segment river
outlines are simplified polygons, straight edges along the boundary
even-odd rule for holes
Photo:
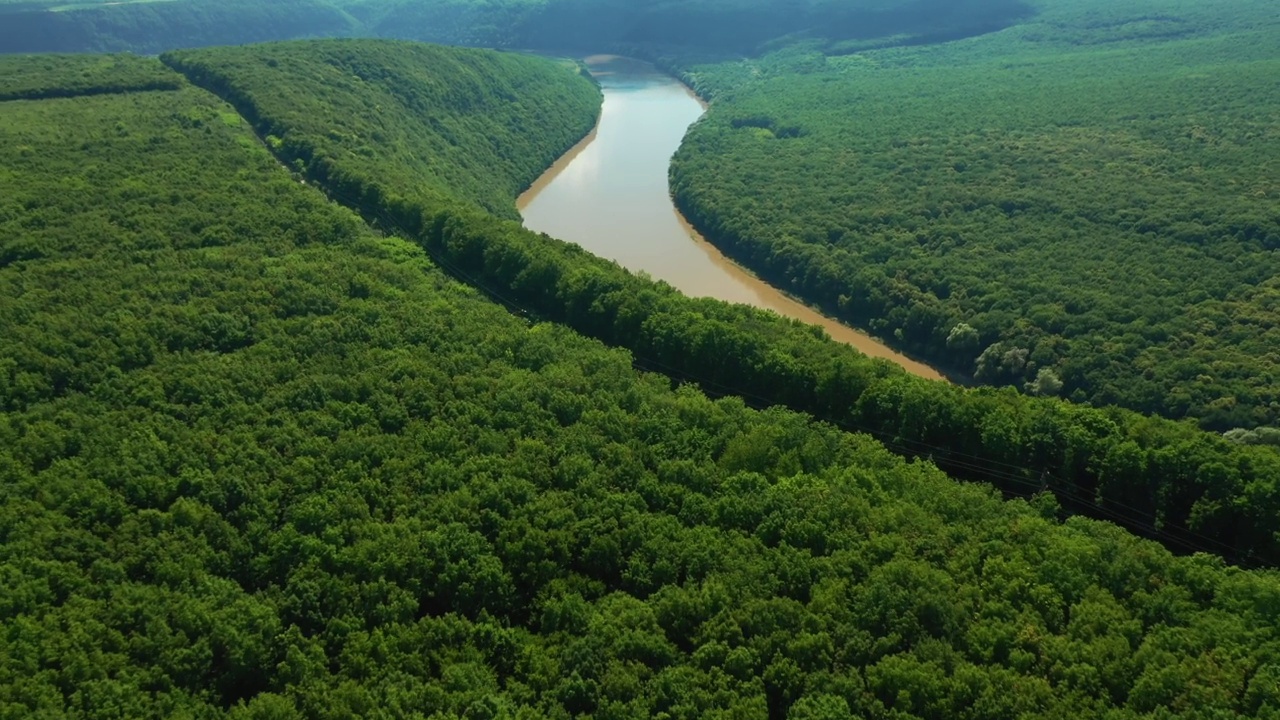
[[[526,227],[578,245],[595,254],[668,283],[690,296],[707,296],[766,309],[823,327],[833,339],[852,345],[867,355],[889,359],[914,375],[942,380],[940,372],[893,350],[871,336],[830,319],[791,298],[737,266],[695,231],[674,207],[668,188],[668,164],[689,126],[705,112],[706,106],[683,84],[644,62],[610,56],[592,56],[585,60],[603,88],[603,106],[598,126],[533,184],[516,202]]]

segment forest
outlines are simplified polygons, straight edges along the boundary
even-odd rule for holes
[[[779,407],[763,411],[635,367],[638,357],[537,318],[519,316],[444,273],[420,243],[377,232],[270,155],[284,148],[253,131],[274,121],[276,94],[255,95],[277,77],[321,77],[336,59],[412,67],[416,46],[373,42],[252,48],[166,57],[206,84],[219,75],[257,120],[175,74],[171,89],[101,92],[165,73],[158,61],[120,61],[121,79],[101,70],[101,58],[29,59],[49,97],[0,103],[1,234],[0,509],[0,717],[239,718],[452,717],[757,718],[1274,717],[1280,713],[1276,571],[1238,569],[1209,554],[1179,555],[1107,523],[1064,514],[1051,493],[1008,502],[988,485],[956,483],[928,461],[898,458],[875,440]],[[541,107],[562,109],[595,88],[563,65],[502,54],[435,50],[439,72],[417,76],[447,98],[489,72],[495,90],[518,81],[538,88]],[[502,244],[519,226],[484,212],[474,196],[448,197],[426,182],[422,194],[361,193],[359,201],[428,218]],[[525,122],[533,154],[555,153],[561,115],[489,116],[494,126]],[[668,294],[667,301],[714,315],[743,309]],[[334,173],[355,184],[361,167],[332,145]],[[753,319],[773,332],[809,332],[763,313]],[[885,364],[865,361],[861,371],[910,382]],[[600,263],[583,264],[577,278],[609,282]]]
[[[672,186],[680,208],[713,242],[773,282],[924,357],[972,376],[978,382],[1044,392],[1044,372],[1054,393],[1096,406],[1117,405],[1183,419],[1220,432],[1280,423],[1280,333],[1276,326],[1280,264],[1280,143],[1275,142],[1280,95],[1280,23],[1270,2],[1197,7],[1170,2],[1168,17],[1135,19],[1129,3],[1056,3],[1027,27],[954,44],[849,52],[832,45],[794,44],[757,59],[683,67],[688,82],[715,101],[705,121],[694,127],[672,165]]]
[[[627,49],[639,53],[655,47],[693,48],[721,57],[753,52],[782,36],[819,37],[831,42],[920,43],[977,35],[1009,26],[1034,12],[1023,0],[915,0],[887,3],[880,0],[444,0],[133,0],[122,2],[46,0],[0,0],[0,52],[42,52],[127,51],[149,55],[176,48],[333,36],[373,36],[488,47],[564,49]]]
[[[672,163],[672,190],[682,211],[708,239],[763,278],[837,317],[972,382],[1183,419],[1234,437],[1280,425],[1276,274],[1280,232],[1275,129],[1280,93],[1270,79],[1280,71],[1280,21],[1267,0],[1243,0],[1228,7],[1191,0],[886,2],[723,0],[624,2],[612,0],[290,0],[239,7],[236,0],[62,4],[0,1],[0,49],[123,50],[150,53],[180,47],[315,35],[381,35],[476,45],[625,51],[657,61],[714,102]],[[368,113],[332,120],[364,140],[348,151],[371,154]],[[476,198],[493,190],[474,187],[481,176],[465,170],[446,179]],[[432,151],[447,176],[458,156]],[[491,197],[484,209],[510,216],[512,209]],[[416,147],[427,135],[392,140]],[[524,179],[543,159],[509,177]]]
[[[154,54],[177,47],[248,43],[291,38],[362,35],[362,24],[326,0],[138,0],[127,2],[28,2],[12,3],[0,0],[0,53],[77,52],[124,52]]]
[[[897,43],[977,35],[1006,27],[1033,13],[1031,7],[1020,0],[918,0],[888,3],[871,0],[792,0],[785,2],[746,0],[548,0],[479,3],[471,0],[349,0],[348,12],[360,18],[375,35],[444,42],[457,42],[493,46],[561,48],[628,48],[647,55],[655,48],[679,47],[720,56],[747,55],[784,37],[813,37],[834,42],[892,38]]]
[[[1274,11],[1243,1],[1230,12],[1188,0],[1145,0],[1124,6],[1033,0],[1006,31],[948,43],[926,24],[820,32],[800,31],[733,60],[709,56],[757,42],[752,32],[698,49],[651,37],[640,48],[714,101],[673,164],[673,191],[694,222],[759,273],[916,351],[975,372],[980,389],[919,380],[774,314],[685,295],[518,225],[513,198],[596,121],[600,92],[573,61],[382,40],[326,40],[135,55],[0,56],[0,656],[0,718],[349,718],[1280,718],[1280,472],[1274,394]],[[116,22],[141,8],[0,3],[0,15],[110,13]],[[639,4],[636,13],[752,11],[759,3]],[[361,33],[394,5],[344,3],[340,22]],[[546,18],[562,3],[496,3],[483,9]],[[157,2],[172,19],[202,6]],[[174,35],[159,49],[207,42]],[[799,19],[827,7],[798,2]]]
[[[184,84],[182,79],[151,60],[128,55],[100,55],[90,59],[71,55],[46,55],[37,57],[6,55],[0,55],[0,100],[29,100],[119,93],[152,90],[177,90]]]
[[[915,379],[776,315],[705,300],[693,300],[582,251],[441,195],[426,178],[430,165],[389,145],[369,145],[372,155],[351,152],[358,139],[353,134],[327,133],[329,118],[353,118],[379,94],[378,83],[362,83],[355,91],[332,83],[306,61],[313,49],[344,48],[355,57],[371,56],[387,45],[333,41],[242,49],[208,49],[168,53],[161,59],[233,101],[265,137],[294,138],[277,144],[280,159],[379,226],[421,243],[442,267],[518,313],[568,325],[589,336],[633,351],[640,366],[696,382],[709,391],[746,398],[759,406],[783,405],[852,429],[871,432],[907,457],[926,457],[955,477],[990,483],[1015,496],[1051,489],[1068,510],[1113,520],[1180,550],[1210,550],[1246,564],[1280,562],[1280,455],[1272,448],[1113,408],[1091,408],[1010,391],[968,390]],[[386,103],[377,117],[388,136],[423,136],[447,126],[416,111],[412,105]],[[405,97],[427,92],[402,75],[387,75]],[[308,112],[295,112],[292,98],[302,96],[314,104]],[[515,192],[489,196],[488,204],[512,203]],[[418,178],[406,186],[399,178]]]
[[[562,62],[560,75],[548,74],[545,60],[526,55],[388,41],[373,43],[331,39],[300,44],[281,43],[231,51],[219,50],[167,53],[163,60],[233,104],[254,124],[269,146],[289,162],[291,166],[341,190],[343,182],[336,174],[380,177],[385,187],[401,194],[408,189],[435,204],[466,202],[502,218],[519,219],[511,200],[596,124],[600,102],[600,90],[582,78],[576,62]],[[216,70],[201,63],[210,55],[222,60]],[[256,83],[259,78],[284,79],[265,87]],[[269,107],[257,102],[263,94],[271,94]]]

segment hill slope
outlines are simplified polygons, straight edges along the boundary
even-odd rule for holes
[[[329,72],[323,51],[311,57],[305,44],[273,49],[212,49],[164,56],[209,87],[225,88],[250,117],[260,117],[268,107],[283,121],[257,124],[262,129],[294,136],[294,146],[278,145],[282,157],[327,157],[312,176],[344,203],[380,224],[422,244],[450,272],[524,314],[567,324],[581,332],[632,351],[645,367],[697,382],[710,391],[740,396],[760,405],[782,404],[846,426],[873,432],[909,457],[928,457],[955,477],[993,483],[1006,492],[1023,495],[1051,488],[1069,510],[1114,520],[1184,550],[1210,550],[1244,562],[1280,563],[1276,532],[1280,527],[1280,456],[1269,448],[1243,447],[1185,424],[1156,420],[1116,409],[1096,409],[1004,391],[969,390],[910,379],[886,363],[875,362],[809,328],[764,312],[709,300],[694,300],[572,247],[471,209],[431,186],[405,179],[431,176],[433,161],[350,133],[327,131],[327,118],[361,117],[367,101],[357,94],[331,92],[313,80]],[[388,104],[378,121],[440,144],[439,124],[405,106]],[[305,100],[320,111],[285,115],[286,99],[301,88],[325,94],[326,101]],[[297,62],[270,64],[248,60],[257,54],[291,49]],[[496,185],[490,206],[509,208],[515,191],[503,198]],[[395,46],[368,41],[347,47],[366,50]],[[369,94],[384,82],[370,74]]]
[[[341,192],[354,191],[346,177],[381,173],[389,189],[436,197],[438,202],[464,200],[502,217],[517,218],[512,200],[594,125],[600,106],[600,91],[581,78],[576,64],[562,64],[558,73],[547,73],[547,62],[531,56],[387,41],[337,40],[320,42],[270,44],[242,50],[213,49],[175,52],[164,56],[165,62],[187,73],[196,82],[217,91],[242,110],[285,159]]]
[[[237,44],[304,37],[357,35],[362,31],[358,21],[324,0],[145,0],[137,2],[83,3],[31,3],[27,5],[0,5],[0,53],[56,52],[129,52],[152,55],[176,47]]]
[[[865,38],[891,44],[933,42],[988,33],[1022,21],[1034,12],[1024,0],[793,0],[783,3],[760,0],[684,0],[680,2],[603,0],[277,0],[264,3],[244,0],[130,0],[126,2],[35,0],[0,0],[0,52],[128,50],[146,54],[179,48],[321,36],[369,35],[488,47],[615,50],[623,47],[686,46],[717,54],[754,53],[771,42],[788,37],[818,37],[831,42]]]
[[[1115,717],[1266,717],[1276,712],[1277,574],[1230,569],[1207,557],[1179,558],[1103,523],[1055,520],[1051,501],[1003,503],[985,488],[957,485],[927,464],[900,461],[872,442],[783,411],[756,412],[632,370],[630,357],[550,324],[528,324],[445,278],[413,244],[378,236],[278,167],[232,108],[193,87],[3,103],[0,124],[0,236],[7,243],[0,267],[0,478],[0,713],[7,717],[573,717],[1051,717],[1110,714]]]
[[[1036,20],[983,38],[922,48],[866,49],[865,45],[796,44],[757,60],[683,67],[696,88],[717,98],[707,119],[693,130],[672,167],[676,201],[714,243],[776,283],[919,353],[989,382],[1193,420],[1218,431],[1280,422],[1274,322],[1280,254],[1280,198],[1274,182],[1280,162],[1275,135],[1280,96],[1270,78],[1280,74],[1280,23],[1270,2],[1247,2],[1224,6],[1154,0],[1142,3],[1040,3]]]
[[[346,0],[350,12],[363,18],[372,32],[384,36],[506,47],[574,48],[599,51],[628,47],[684,47],[715,54],[753,54],[768,43],[789,37],[815,37],[834,42],[856,39],[879,38],[889,43],[924,42],[983,34],[1014,24],[1032,14],[1032,7],[1019,0],[796,0],[781,2],[766,0],[628,0],[505,0],[501,2],[477,2],[473,0]]]

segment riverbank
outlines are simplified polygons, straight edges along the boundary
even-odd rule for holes
[[[887,359],[914,375],[930,379],[947,379],[938,369],[908,357],[866,333],[836,321],[794,299],[737,265],[698,233],[672,203],[667,178],[669,162],[687,130],[708,108],[690,88],[646,62],[609,55],[593,55],[583,59],[604,90],[604,103],[598,125],[542,175],[516,202],[526,227],[578,245],[599,256],[614,260],[629,269],[669,283],[689,296],[708,297],[747,304],[822,327],[834,340],[853,346],[868,356]]]

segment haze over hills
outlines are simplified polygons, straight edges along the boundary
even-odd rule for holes
[[[323,0],[161,0],[154,2],[0,3],[0,52],[126,52],[153,54],[177,47],[235,44],[303,37],[346,36],[361,34],[363,25],[337,7]]]
[[[831,41],[892,37],[898,42],[934,41],[984,33],[1003,28],[1032,14],[1032,8],[1020,0],[914,0],[907,2],[813,0],[781,2],[728,0],[625,2],[621,0],[549,0],[506,2],[461,0],[189,0],[66,3],[34,1],[0,3],[6,21],[0,28],[0,49],[6,52],[129,51],[149,54],[172,48],[320,36],[368,35],[497,47],[602,48],[620,45],[683,45],[709,51],[735,53],[755,51],[760,45],[785,35],[817,36]]]
[[[1276,246],[1277,22],[1271,3],[1129,2],[362,2],[0,3],[0,48],[126,49],[163,55],[0,55],[0,580],[0,718],[1058,718],[1280,718],[1280,456],[1275,450]],[[972,388],[920,380],[773,314],[682,294],[517,224],[514,197],[598,120],[600,91],[573,61],[381,39],[332,39],[178,50],[283,36],[375,33],[511,46],[592,41],[659,61],[713,101],[671,167],[675,199],[710,237],[768,279],[995,387]]]

